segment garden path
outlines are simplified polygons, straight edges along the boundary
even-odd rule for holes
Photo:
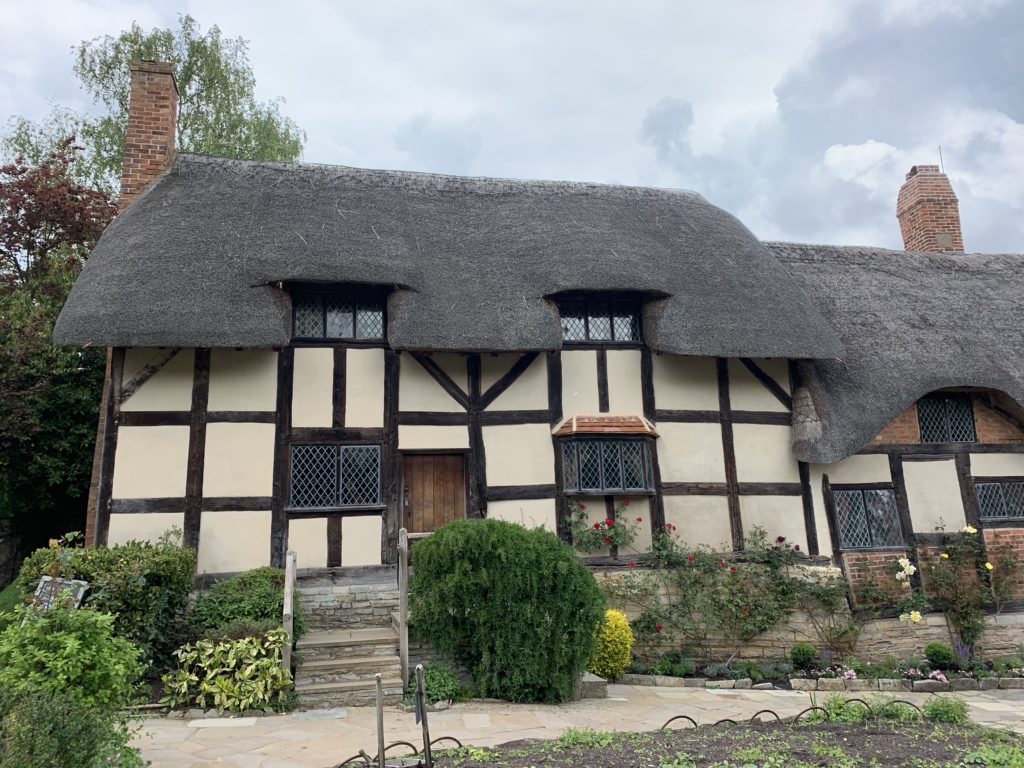
[[[558,705],[520,705],[472,701],[430,715],[431,737],[455,736],[465,744],[490,746],[524,738],[556,738],[568,727],[623,731],[654,731],[673,715],[686,714],[705,725],[722,718],[749,719],[756,711],[770,707],[781,716],[794,715],[812,702],[808,693],[791,691],[717,690],[608,685],[609,698],[586,700]],[[328,768],[362,749],[376,753],[375,715],[373,707],[349,707],[343,717],[319,711],[260,718],[193,720],[154,718],[147,720],[136,743],[156,768]],[[960,694],[969,704],[972,719],[977,723],[1024,732],[1024,690],[1016,691],[965,692]],[[417,743],[420,732],[412,714],[390,706],[385,715],[387,743],[405,739]],[[921,705],[930,694],[908,693],[898,696]],[[816,693],[819,704],[829,694]]]

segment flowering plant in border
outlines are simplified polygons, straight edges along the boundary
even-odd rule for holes
[[[614,518],[607,518],[591,524],[588,519],[586,504],[573,499],[569,501],[572,541],[576,549],[588,553],[606,549],[625,549],[635,542],[643,517],[629,514],[630,499],[626,498],[619,502],[615,508]]]

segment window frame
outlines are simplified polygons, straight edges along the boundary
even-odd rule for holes
[[[560,323],[562,327],[562,345],[578,348],[634,348],[643,346],[643,323],[642,319],[643,299],[636,296],[626,296],[618,294],[582,293],[561,294],[553,299],[559,311]],[[591,305],[603,304],[607,306],[608,330],[609,339],[593,338],[591,332]],[[582,339],[566,339],[565,334],[565,326],[562,321],[566,314],[566,310],[574,307],[582,312],[584,336]],[[635,338],[627,339],[616,338],[615,327],[615,319],[619,308],[618,315],[629,313],[635,329]]]
[[[613,495],[654,496],[656,492],[654,477],[654,456],[653,452],[656,448],[650,436],[627,436],[596,433],[577,433],[558,438],[561,463],[561,475],[560,480],[563,494],[567,496],[602,496]],[[622,455],[622,443],[634,443],[640,446],[644,487],[610,487],[604,482],[605,468],[604,456],[605,446],[613,443],[618,445],[618,462],[620,477],[625,480],[625,462]],[[579,446],[583,443],[595,443],[602,446],[597,460],[601,481],[601,487],[584,487],[582,481],[582,469],[579,457]],[[567,454],[570,449],[575,449],[576,484],[570,485],[567,481],[570,462]]]
[[[933,444],[954,443],[969,444],[978,442],[976,418],[974,412],[974,398],[968,393],[947,392],[949,393],[932,393],[918,399],[916,406],[919,434],[921,444]],[[925,428],[922,422],[921,403],[926,401],[942,401],[943,419],[945,430],[944,438],[940,440],[925,439]],[[968,440],[961,440],[953,439],[950,425],[949,402],[958,402],[966,405],[970,420],[972,439]]]
[[[388,289],[379,286],[368,285],[342,284],[344,285],[292,285],[288,290],[292,302],[291,321],[291,341],[297,345],[335,343],[342,342],[348,345],[380,346],[386,344],[388,328],[387,303]],[[350,315],[352,332],[352,336],[336,335],[328,335],[328,310],[325,305],[325,299],[332,299],[338,302],[347,302],[351,307]],[[319,311],[322,336],[297,335],[297,316],[302,299],[317,299],[320,303]],[[381,317],[381,331],[379,336],[359,336],[359,311],[365,308],[379,312]]]
[[[831,508],[831,522],[835,527],[836,541],[841,552],[890,551],[908,550],[906,535],[900,515],[894,485],[886,483],[884,484],[830,484],[828,502]],[[892,510],[901,541],[899,544],[876,544],[871,519],[867,512],[868,506],[865,494],[870,492],[884,492],[890,494],[892,501]],[[861,497],[861,506],[865,514],[865,527],[871,543],[867,546],[848,546],[844,539],[844,532],[840,522],[837,493],[859,493]]]
[[[386,509],[383,484],[383,446],[379,443],[333,442],[310,442],[292,443],[289,447],[288,482],[286,510],[290,516],[301,515],[313,516],[336,513],[377,513]],[[294,503],[295,477],[294,467],[296,449],[323,448],[333,449],[335,453],[334,461],[336,468],[334,505],[322,506],[298,506]],[[375,449],[377,461],[376,482],[376,503],[364,504],[342,504],[344,489],[344,455],[346,449]]]
[[[972,477],[975,490],[975,495],[978,505],[979,522],[992,526],[997,526],[1009,522],[1020,524],[1024,519],[1024,508],[1019,514],[999,516],[991,516],[984,513],[979,485],[998,486],[1003,509],[1008,510],[1009,506],[1006,501],[1003,486],[1014,484],[1024,485],[1024,476],[1010,476],[1006,477]]]

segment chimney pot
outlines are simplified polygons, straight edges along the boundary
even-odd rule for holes
[[[177,85],[172,67],[168,63],[137,59],[130,64],[131,82],[123,164],[121,176],[119,210],[127,208],[149,184],[164,172],[173,160],[175,152],[178,97]]]
[[[896,214],[900,225],[905,251],[942,252],[964,252],[964,247],[957,198],[946,174],[937,165],[914,165],[906,175],[906,181],[899,190]]]

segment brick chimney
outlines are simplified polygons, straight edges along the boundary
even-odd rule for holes
[[[131,84],[120,190],[119,208],[124,211],[138,196],[148,184],[164,172],[174,158],[175,151],[178,92],[175,77],[171,66],[165,63],[137,60],[130,65]]]
[[[897,203],[897,214],[906,251],[949,252],[964,252],[958,201],[947,175],[934,165],[916,165],[906,174],[906,181],[899,191]]]

